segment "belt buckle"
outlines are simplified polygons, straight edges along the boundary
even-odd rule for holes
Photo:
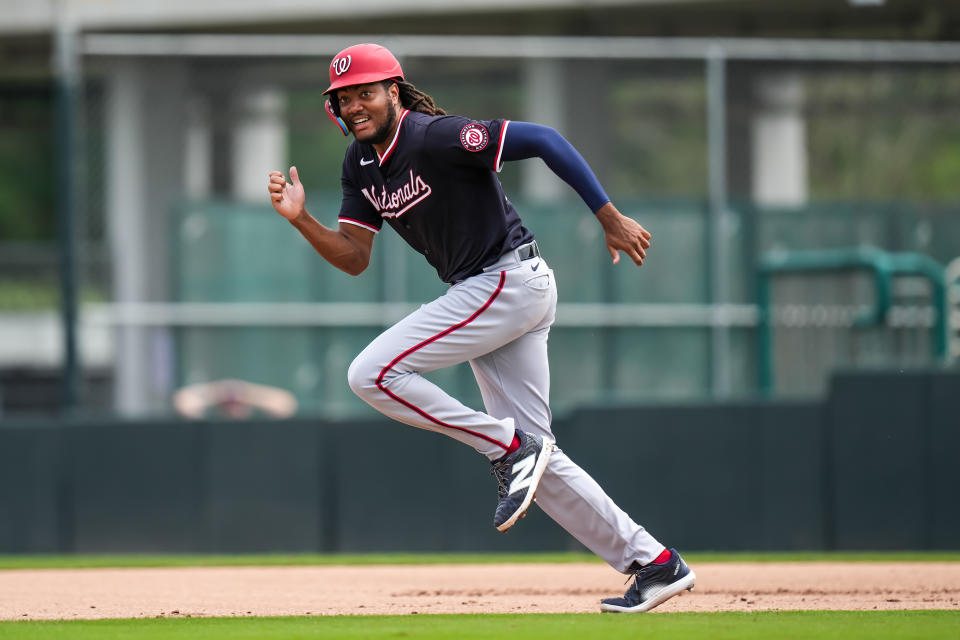
[[[530,259],[534,257],[539,256],[539,252],[535,241],[521,247],[518,251],[518,257],[520,261],[524,261]]]

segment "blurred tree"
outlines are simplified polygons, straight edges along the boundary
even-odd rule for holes
[[[0,88],[0,242],[39,242],[51,240],[55,237],[55,194],[53,188],[53,97],[46,88],[15,88]]]
[[[957,202],[960,198],[960,125],[957,107],[960,102],[960,74],[957,70],[932,68],[900,69],[848,70],[811,77],[807,83],[811,194],[814,199],[878,201]]]

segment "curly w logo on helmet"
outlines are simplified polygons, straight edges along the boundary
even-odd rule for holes
[[[347,56],[335,59],[332,64],[332,68],[336,75],[340,76],[347,72],[350,67],[352,60],[352,55],[347,55]]]

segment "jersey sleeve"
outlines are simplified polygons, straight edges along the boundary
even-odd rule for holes
[[[345,158],[341,175],[342,197],[341,207],[338,218],[339,222],[363,227],[375,233],[379,232],[382,226],[382,218],[373,204],[375,194],[365,193],[365,189],[359,187],[359,176],[350,170],[350,166],[357,166],[357,162],[351,162],[351,154],[348,153]]]
[[[578,151],[565,138],[552,128],[527,122],[515,121],[510,128],[509,134],[504,136],[502,156],[504,160],[509,161],[535,157],[540,157],[556,175],[573,187],[593,212],[598,211],[609,199],[592,170]]]
[[[502,155],[504,138],[510,121],[501,119],[484,121],[470,119],[458,116],[447,116],[433,120],[426,133],[425,147],[430,153],[434,154],[444,161],[457,165],[484,168],[499,172],[503,163]]]

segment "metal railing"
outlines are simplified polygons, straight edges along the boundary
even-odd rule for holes
[[[960,360],[960,256],[951,261],[948,265],[945,272],[947,292],[948,311],[949,341],[948,356],[952,362]]]
[[[934,361],[944,362],[948,359],[947,324],[947,280],[943,266],[928,256],[914,253],[889,253],[867,246],[849,249],[779,252],[768,254],[760,263],[757,270],[758,330],[758,366],[759,388],[762,393],[771,394],[774,384],[773,361],[773,327],[779,317],[771,301],[771,279],[778,274],[809,274],[819,272],[838,272],[865,271],[871,275],[874,297],[871,305],[846,305],[822,308],[808,319],[794,318],[795,323],[814,322],[825,325],[848,326],[853,328],[881,326],[893,321],[893,283],[895,278],[905,276],[918,276],[929,282],[932,319],[930,323],[930,342]],[[904,324],[902,313],[899,324]],[[787,308],[785,316],[791,315]]]

